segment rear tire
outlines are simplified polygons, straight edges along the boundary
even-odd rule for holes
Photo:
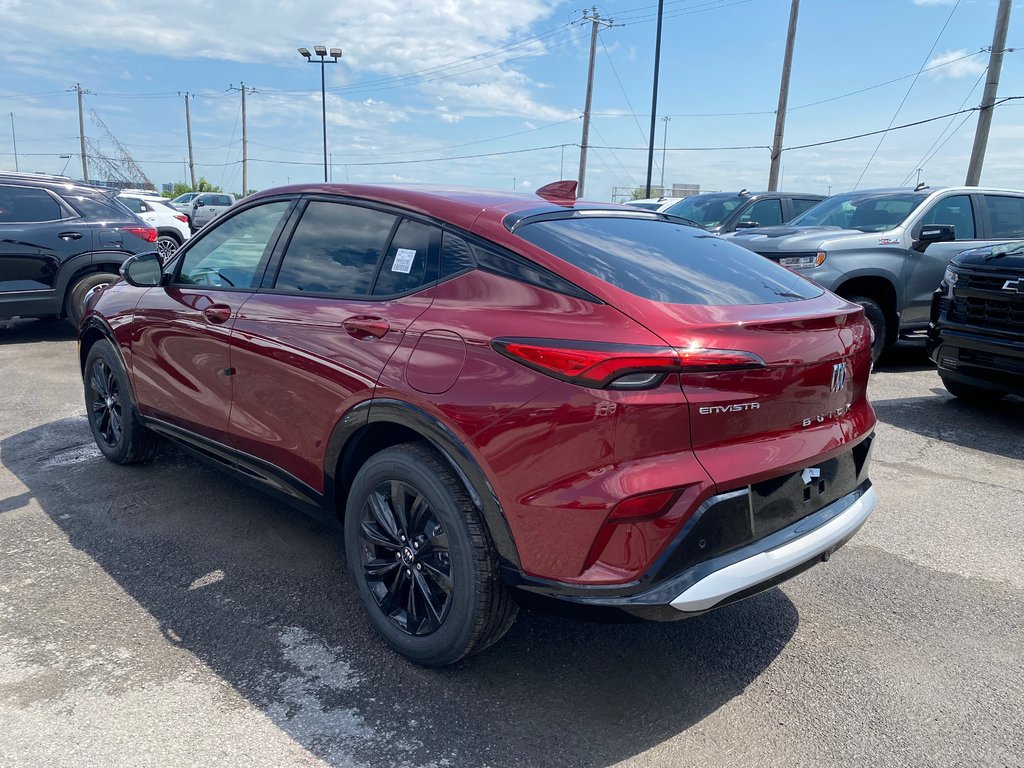
[[[997,402],[1005,397],[1007,393],[966,384],[940,375],[940,379],[947,391],[955,397],[968,402],[984,404]]]
[[[113,282],[119,279],[118,275],[106,272],[99,272],[85,275],[77,280],[66,293],[64,305],[64,315],[66,319],[77,331],[85,310],[85,300],[89,291],[96,286]]]
[[[112,344],[105,339],[94,343],[87,357],[84,370],[84,387],[88,421],[96,444],[107,459],[114,463],[123,465],[148,462],[152,459],[159,444],[159,438],[139,421],[125,372]]]
[[[348,567],[372,625],[388,645],[415,663],[433,667],[452,664],[493,644],[507,632],[519,609],[500,579],[499,562],[485,526],[460,481],[437,451],[424,443],[408,443],[379,451],[360,468],[350,489],[345,512],[345,542]]]
[[[888,322],[885,314],[880,305],[873,299],[862,296],[850,296],[846,299],[863,307],[866,319],[870,322],[874,331],[875,337],[872,347],[872,363],[877,362],[884,350],[889,346],[887,342]]]
[[[160,256],[161,260],[165,265],[174,254],[182,242],[176,236],[168,234],[160,234],[156,241],[156,249]]]

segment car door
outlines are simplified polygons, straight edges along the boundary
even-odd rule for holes
[[[278,467],[307,488],[322,493],[324,457],[334,426],[353,405],[371,397],[381,371],[404,337],[406,328],[430,306],[433,297],[441,230],[383,209],[321,199],[309,200],[276,270],[270,268],[263,287],[246,303],[235,324],[232,339],[232,366],[236,369],[230,427],[236,449]]]
[[[209,222],[212,217],[210,213],[209,207],[211,203],[212,195],[206,194],[202,194],[197,197],[193,203],[192,212],[192,220],[194,228],[198,228]]]
[[[177,258],[169,285],[148,290],[137,306],[132,325],[132,375],[139,408],[143,414],[205,438],[228,444],[227,431],[233,374],[229,357],[229,337],[239,309],[259,285],[272,249],[294,200],[278,199],[247,207],[190,242]]]
[[[0,185],[0,294],[8,295],[26,293],[53,292],[59,266],[74,255],[92,250],[93,231],[81,217],[46,189],[14,185]]]
[[[905,261],[904,282],[905,299],[900,326],[918,326],[926,324],[929,318],[932,295],[939,284],[950,260],[959,252],[991,242],[980,238],[976,206],[977,196],[967,193],[946,195],[934,201],[921,214],[918,220],[911,228],[911,240],[916,242],[923,227],[931,225],[947,225],[955,227],[955,241],[931,243],[923,252],[913,249],[908,252],[909,256]]]

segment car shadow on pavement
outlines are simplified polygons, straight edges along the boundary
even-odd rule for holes
[[[934,368],[934,364],[928,356],[924,340],[914,339],[912,340],[901,340],[883,352],[875,366],[875,373],[888,373],[909,372]]]
[[[67,321],[54,319],[15,319],[0,320],[0,345],[74,340],[78,337],[75,330]]]
[[[646,751],[700,722],[749,687],[791,640],[800,619],[793,603],[778,589],[684,622],[597,624],[524,611],[506,638],[492,648],[451,668],[435,671],[414,666],[384,647],[367,623],[347,575],[340,532],[275,501],[167,446],[148,467],[117,467],[105,461],[95,449],[84,418],[59,420],[15,435],[0,443],[0,462],[15,474],[74,547],[87,554],[156,620],[167,643],[185,649],[247,699],[295,741],[330,764],[408,765],[607,766]]]
[[[1024,441],[1019,438],[1024,425],[1024,398],[1013,396],[987,403],[974,403],[951,396],[945,389],[937,387],[932,389],[933,396],[911,398],[873,399],[872,404],[880,421],[927,437],[974,450],[1015,459],[1024,459]]]

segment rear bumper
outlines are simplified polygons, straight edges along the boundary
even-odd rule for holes
[[[646,589],[635,590],[637,585],[629,585],[627,594],[615,593],[607,587],[581,591],[545,590],[534,584],[529,591],[578,605],[599,608],[615,608],[643,618],[663,621],[687,618],[750,596],[773,586],[827,559],[856,533],[877,506],[877,494],[870,481],[865,480],[857,489],[802,519],[750,544],[693,566]],[[711,502],[718,503],[738,494],[732,491]]]

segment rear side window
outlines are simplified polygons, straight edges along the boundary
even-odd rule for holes
[[[450,232],[446,231],[443,236],[440,277],[443,279],[468,270],[474,268],[475,262],[469,244],[462,238]]]
[[[226,195],[214,195],[212,199],[210,204],[220,206],[229,206],[233,203],[230,197]]]
[[[988,214],[990,229],[990,236],[994,238],[1001,238],[1016,239],[1024,237],[1024,198],[986,194],[982,197]]]
[[[314,201],[309,203],[288,245],[274,288],[280,290],[350,297],[369,295],[377,264],[397,217],[376,210],[340,203]]]
[[[694,228],[664,221],[624,218],[581,218],[540,221],[516,228],[517,235],[575,266],[619,288],[642,298],[666,303],[712,305],[765,304],[806,299],[821,295],[823,290],[792,272],[746,249]]]
[[[63,216],[62,208],[55,198],[42,189],[23,187],[6,187],[0,186],[0,223],[34,223],[60,220]]]
[[[384,296],[410,292],[432,281],[437,271],[432,262],[437,260],[431,245],[436,228],[417,222],[406,219],[399,226],[390,244],[373,290],[373,295]]]

